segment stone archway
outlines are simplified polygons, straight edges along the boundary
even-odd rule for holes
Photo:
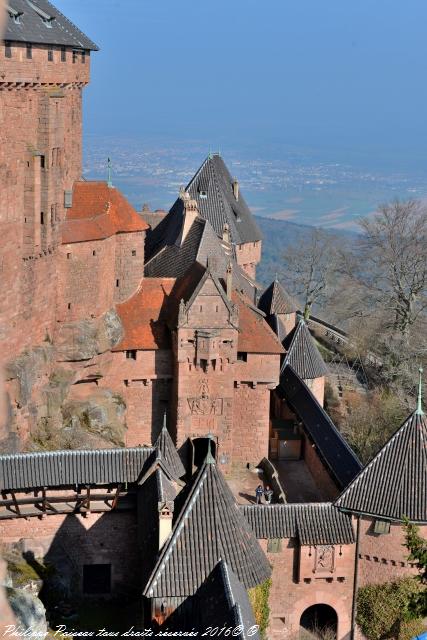
[[[314,640],[319,638],[323,640],[336,640],[338,629],[338,618],[337,613],[334,608],[327,604],[320,603],[309,606],[302,613],[300,619],[300,638],[304,640]]]

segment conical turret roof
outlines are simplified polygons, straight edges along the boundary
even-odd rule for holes
[[[269,564],[248,523],[239,509],[225,480],[215,464],[209,459],[201,468],[196,476],[174,526],[172,534],[163,548],[156,565],[144,591],[146,597],[181,597],[193,595],[210,574],[221,558],[229,565],[246,589],[253,587],[267,579],[271,573]]]
[[[405,517],[414,522],[427,523],[427,417],[421,412],[415,411],[404,423],[340,495],[335,503],[338,508],[355,513],[370,515],[375,517],[400,521]]]
[[[286,366],[290,365],[296,374],[303,380],[319,378],[325,376],[328,372],[326,365],[321,356],[310,333],[304,320],[300,319],[297,325],[288,335],[283,342],[283,346],[288,350],[282,365],[282,373]]]
[[[185,475],[186,471],[168,430],[166,424],[166,420],[165,420],[161,431],[155,443],[154,447],[161,455],[164,460],[165,460],[168,467],[174,475],[175,479],[178,479]]]
[[[267,316],[275,314],[287,314],[295,312],[298,310],[298,304],[286,291],[276,278],[262,294],[259,300],[258,306]]]

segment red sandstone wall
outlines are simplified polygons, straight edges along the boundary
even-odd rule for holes
[[[319,403],[323,408],[324,404],[324,395],[325,377],[310,379],[305,379],[304,381],[311,391]]]
[[[269,635],[272,639],[287,638],[298,638],[299,632],[300,618],[305,609],[315,604],[327,604],[335,609],[338,619],[338,640],[344,640],[350,637],[354,564],[354,545],[338,546],[334,547],[334,571],[326,573],[318,570],[315,563],[316,553],[315,547],[299,547],[295,540],[286,540],[282,541],[282,550],[278,553],[267,553],[268,559],[273,568],[269,605],[270,605],[270,626]],[[267,551],[267,540],[259,540],[263,549]]]
[[[141,561],[138,555],[136,512],[114,512],[101,514],[90,514],[85,517],[78,515],[51,515],[42,520],[37,518],[31,518],[27,520],[23,518],[0,521],[0,541],[7,546],[20,541],[23,551],[32,551],[36,558],[53,558],[58,552],[67,557],[80,577],[80,586],[82,586],[83,564],[107,563],[112,565],[112,588],[114,592],[127,592],[130,587],[140,587],[138,583],[140,571],[135,571],[135,567],[139,566]]]
[[[137,290],[144,275],[144,252],[145,232],[135,232],[133,233],[120,233],[116,235],[115,256],[115,283],[114,296],[115,302],[122,302],[131,296]]]
[[[126,352],[114,352],[110,355],[108,368],[104,366],[104,376],[99,384],[119,393],[126,403],[126,423],[127,427],[126,440],[126,446],[137,446],[141,444],[153,444],[162,426],[164,411],[169,408],[171,394],[172,374],[172,352],[164,350],[150,351],[144,351],[138,350],[136,360],[126,358]]]
[[[261,259],[261,253],[262,241],[241,244],[236,246],[236,256],[237,262],[248,274],[251,278],[255,279],[256,275],[256,267]]]
[[[310,441],[308,437],[303,432],[302,436],[303,440],[303,453],[304,460],[309,470],[315,481],[318,488],[323,493],[324,500],[328,501],[332,501],[339,495],[340,491],[334,482],[320,459],[315,446]]]
[[[408,553],[404,543],[404,533],[401,524],[391,524],[389,534],[375,534],[373,529],[374,525],[374,520],[370,518],[361,518],[360,525],[359,570],[359,587],[371,583],[380,583],[395,580],[415,572],[407,559]],[[422,526],[420,530],[422,536],[427,538],[427,526]],[[356,530],[356,522],[353,526]]]
[[[266,384],[241,383],[234,391],[232,445],[233,462],[242,465],[249,463],[256,465],[261,461],[263,457],[268,457],[269,447],[269,419],[270,391]]]
[[[114,270],[115,248],[115,236],[103,240],[66,244],[60,247],[59,254],[60,294],[58,298],[58,306],[57,321],[68,321],[99,316],[114,306],[115,275]]]
[[[47,333],[51,335],[55,320],[56,288],[56,252],[59,239],[59,223],[64,217],[64,193],[81,174],[81,88],[89,81],[89,57],[84,65],[79,61],[73,65],[70,50],[67,62],[60,63],[60,51],[54,49],[54,63],[47,62],[47,46],[33,46],[33,60],[27,60],[25,44],[12,44],[12,59],[5,58],[3,47],[0,53],[0,183],[1,187],[0,210],[1,251],[0,266],[3,281],[0,296],[1,337],[3,349],[2,357],[6,361],[26,347],[41,342]],[[40,156],[44,156],[44,168]]]
[[[286,335],[289,334],[291,330],[295,327],[296,319],[296,314],[294,311],[293,313],[285,314],[279,314],[278,316],[282,323],[285,329]]]

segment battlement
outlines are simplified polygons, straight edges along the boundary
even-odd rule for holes
[[[0,45],[0,89],[27,89],[41,87],[45,87],[52,90],[64,88],[80,88],[88,84],[90,77],[90,50],[80,50],[70,47],[53,45],[3,41]]]

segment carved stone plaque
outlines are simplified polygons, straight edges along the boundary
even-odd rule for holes
[[[316,547],[315,562],[315,572],[334,572],[334,547],[331,545],[319,545]]]

